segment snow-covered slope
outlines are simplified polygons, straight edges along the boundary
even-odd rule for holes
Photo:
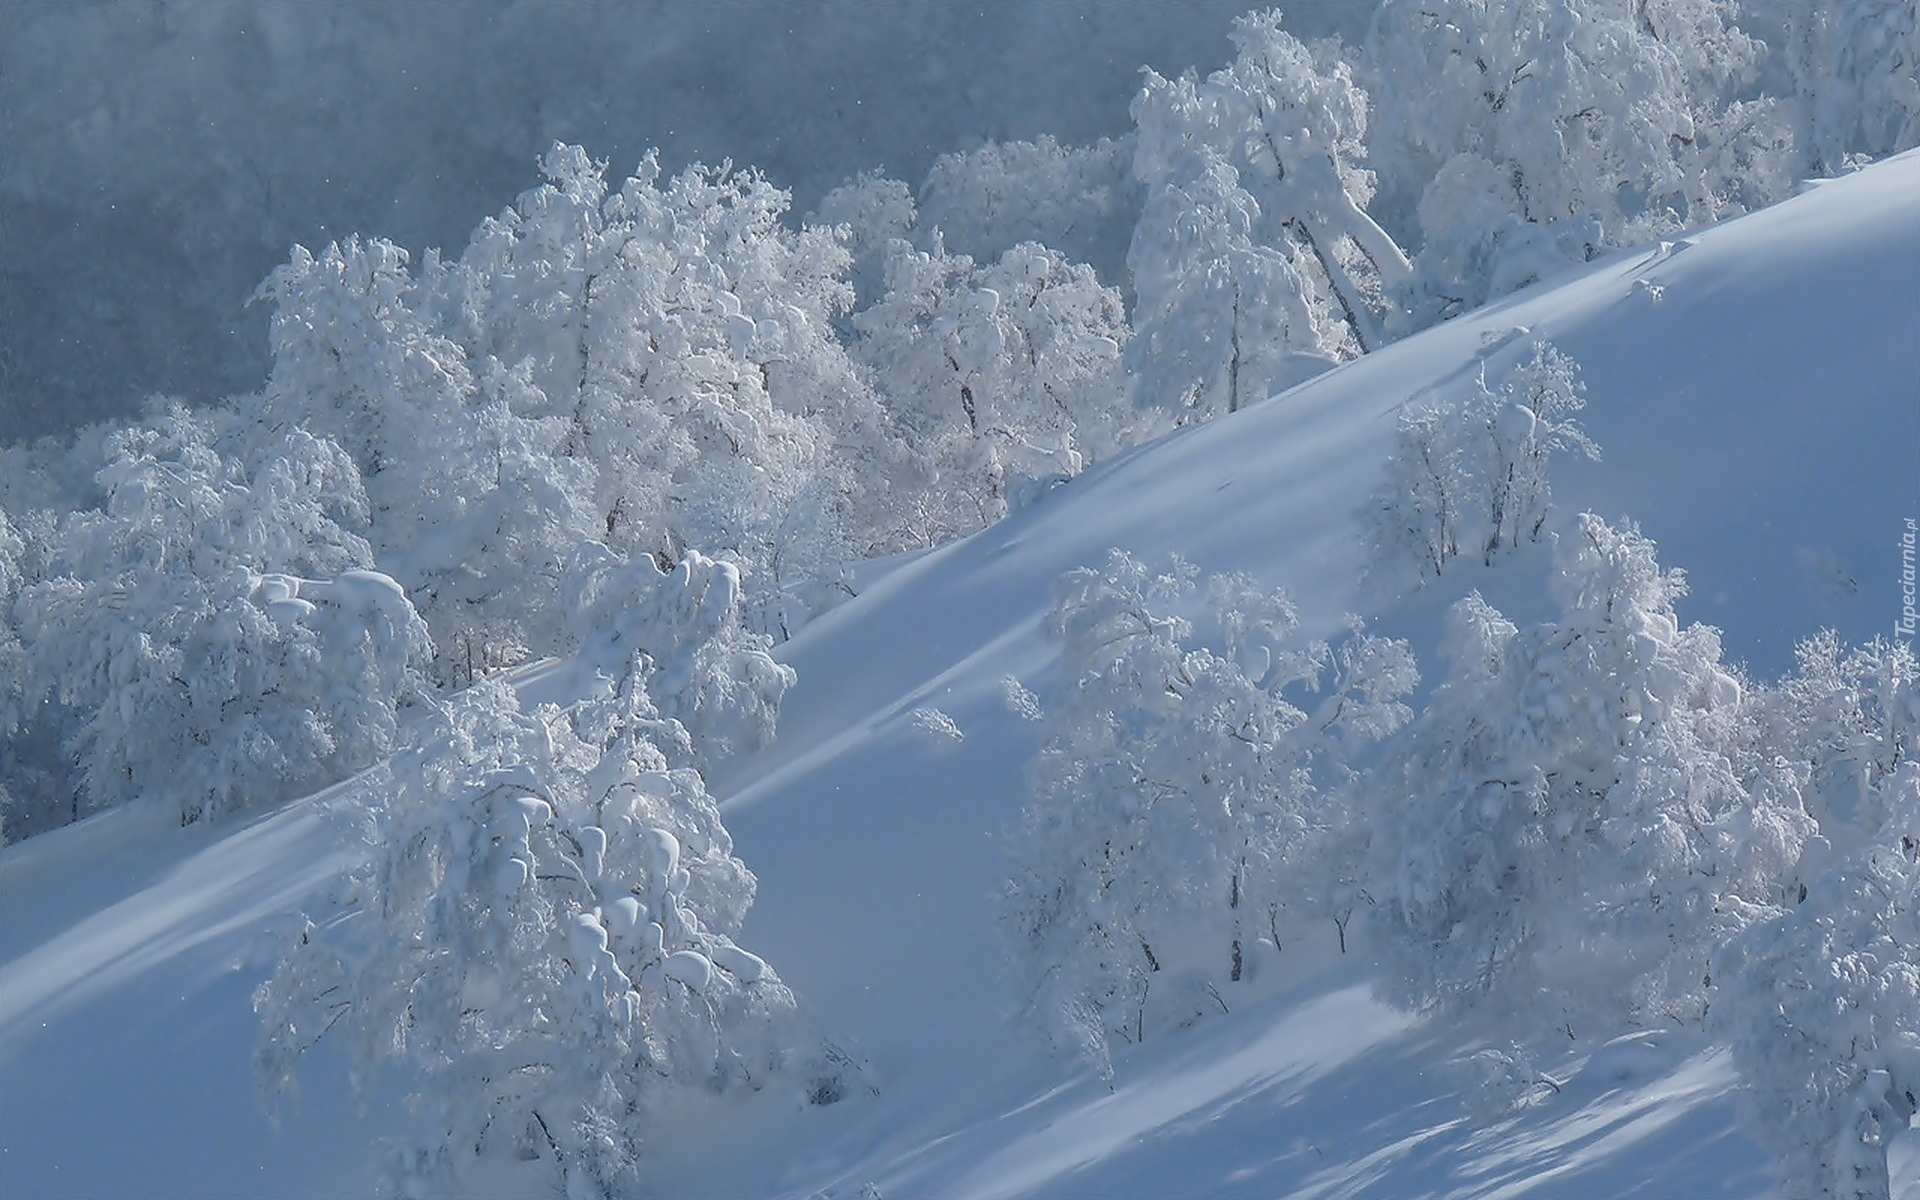
[[[714,780],[742,856],[761,878],[747,941],[774,962],[821,1026],[866,1065],[875,1092],[799,1112],[769,1101],[658,1138],[650,1174],[666,1196],[855,1196],[870,1182],[886,1196],[1766,1195],[1767,1157],[1732,1129],[1731,1068],[1714,1047],[1648,1035],[1571,1064],[1565,1092],[1515,1118],[1477,1118],[1448,1062],[1470,1048],[1463,1033],[1388,1010],[1370,997],[1367,957],[1307,943],[1263,964],[1263,992],[1230,1016],[1159,1040],[1121,1061],[1113,1091],[1079,1063],[1047,1058],[1018,1026],[993,913],[1036,733],[1000,703],[1002,675],[1044,686],[1049,664],[1038,626],[1054,578],[1119,546],[1152,558],[1175,550],[1210,570],[1242,570],[1291,590],[1307,633],[1329,634],[1352,608],[1420,644],[1440,603],[1472,585],[1524,614],[1538,564],[1451,573],[1431,589],[1392,601],[1360,596],[1357,510],[1379,481],[1402,401],[1546,337],[1581,362],[1590,392],[1584,422],[1605,453],[1599,464],[1559,464],[1555,524],[1584,509],[1636,519],[1694,586],[1682,614],[1723,627],[1730,652],[1767,675],[1789,663],[1793,639],[1830,625],[1854,640],[1889,631],[1898,610],[1898,530],[1920,507],[1920,156],[1907,155],[1687,240],[1614,258],[1377,353],[1240,415],[1186,431],[1081,477],[998,526],[897,567],[784,648],[799,675],[774,746]],[[252,1095],[248,998],[291,911],[322,887],[342,854],[323,796],[244,826],[172,831],[120,813],[0,852],[0,1195],[351,1195],[370,1189],[382,1131],[406,1116],[386,1086],[353,1111],[339,1058],[311,1063],[304,1092],[271,1125]],[[957,744],[916,733],[911,712],[936,705],[965,735]]]

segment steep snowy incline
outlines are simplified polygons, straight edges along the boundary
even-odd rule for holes
[[[1793,640],[1830,625],[1854,640],[1889,633],[1898,609],[1898,531],[1920,504],[1920,156],[1910,154],[1680,242],[1618,256],[1358,361],[1255,409],[1175,436],[1075,481],[996,527],[908,564],[797,637],[784,656],[800,671],[776,746],[721,781],[730,825],[762,885],[749,930],[828,1025],[855,1039],[886,1091],[870,1124],[841,1153],[868,1137],[902,1155],[956,1132],[938,1114],[1018,1102],[1013,1078],[1026,1045],[1008,1017],[1014,1002],[992,916],[1035,735],[999,702],[1001,675],[1044,684],[1047,652],[1037,630],[1054,578],[1119,546],[1149,558],[1176,551],[1208,570],[1243,570],[1294,593],[1306,634],[1327,634],[1360,600],[1355,583],[1363,559],[1355,514],[1380,479],[1398,405],[1420,391],[1502,364],[1545,337],[1581,362],[1590,393],[1583,421],[1604,450],[1601,463],[1558,462],[1555,528],[1583,509],[1637,520],[1694,587],[1682,613],[1723,627],[1731,653],[1770,675],[1790,664]],[[1471,586],[1538,594],[1537,570],[1524,580],[1488,580],[1468,569],[1376,615],[1386,628],[1422,639],[1439,604]],[[1625,1194],[1618,1172],[1645,1167],[1620,1138],[1615,1155],[1589,1155],[1590,1195]],[[941,745],[915,734],[909,714],[923,704],[948,712],[966,740]],[[916,1193],[945,1194],[937,1174],[910,1173]],[[1724,1105],[1703,1120],[1724,1136],[1731,1118]]]
[[[1764,1196],[1767,1159],[1733,1130],[1725,1055],[1682,1038],[1628,1040],[1566,1070],[1565,1094],[1518,1117],[1490,1122],[1473,1114],[1448,1063],[1468,1047],[1461,1032],[1410,1019],[1371,1000],[1366,957],[1308,941],[1257,963],[1264,975],[1232,1015],[1145,1046],[1121,1062],[1113,1091],[1077,1063],[1047,1058],[1018,1026],[994,914],[1036,731],[1001,704],[998,680],[1009,672],[1044,692],[1050,654],[1037,629],[1054,578],[1119,546],[1151,558],[1175,550],[1209,570],[1243,570],[1293,591],[1307,634],[1325,635],[1353,607],[1420,644],[1440,604],[1469,585],[1523,598],[1539,589],[1536,555],[1490,571],[1466,568],[1394,603],[1362,600],[1357,511],[1379,482],[1401,402],[1549,339],[1583,364],[1602,462],[1557,464],[1558,522],[1585,508],[1637,519],[1695,586],[1682,614],[1724,626],[1732,652],[1770,674],[1789,660],[1792,639],[1830,624],[1854,640],[1892,631],[1901,520],[1920,513],[1920,155],[1910,155],[1826,184],[1787,204],[1671,245],[1612,258],[1319,378],[1273,402],[1145,448],[1063,487],[994,529],[901,565],[784,648],[800,675],[774,746],[716,779],[740,853],[761,879],[745,942],[774,962],[821,1026],[865,1065],[874,1091],[804,1111],[766,1097],[725,1122],[662,1132],[649,1171],[664,1197],[855,1196],[871,1181],[888,1197],[1161,1196]],[[262,953],[343,860],[324,796],[242,825],[181,831],[117,815],[0,851],[0,1196],[366,1195],[400,1106],[381,1089],[358,1115],[347,1101],[343,1058],[322,1055],[275,1129],[256,1103],[248,1061],[255,1034],[246,1000],[268,965]],[[910,714],[921,705],[945,710],[964,735],[959,742],[918,733]],[[564,670],[528,686],[564,687]]]

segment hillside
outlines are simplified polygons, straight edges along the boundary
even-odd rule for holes
[[[1036,734],[1001,703],[1000,678],[1045,683],[1051,653],[1038,628],[1054,578],[1119,546],[1150,558],[1176,551],[1209,570],[1242,570],[1293,594],[1306,634],[1326,635],[1354,608],[1428,657],[1443,604],[1476,586],[1518,617],[1542,604],[1540,556],[1455,573],[1395,600],[1362,595],[1356,513],[1378,483],[1402,402],[1544,337],[1579,361],[1590,392],[1583,420],[1604,458],[1558,467],[1553,530],[1584,510],[1634,519],[1692,584],[1681,614],[1722,628],[1730,654],[1766,677],[1789,667],[1793,640],[1829,626],[1855,641],[1886,633],[1898,612],[1898,531],[1920,502],[1920,155],[1908,154],[1685,240],[1618,255],[1363,358],[1251,410],[1179,433],[1097,468],[975,536],[894,566],[780,650],[799,675],[771,748],[729,765],[712,785],[759,889],[746,940],[779,968],[813,1020],[864,1065],[873,1093],[802,1111],[753,1102],[659,1138],[648,1173],[664,1196],[934,1196],[1765,1196],[1768,1159],[1734,1130],[1725,1052],[1685,1036],[1643,1034],[1576,1064],[1563,1093],[1512,1118],[1476,1119],[1453,1061],[1482,1034],[1396,1013],[1373,998],[1366,937],[1342,960],[1326,938],[1263,960],[1255,1000],[1120,1059],[1114,1090],[1017,1027],[993,912]],[[354,1107],[340,1056],[322,1053],[274,1122],[258,1104],[248,1062],[256,1031],[247,1003],[299,908],[321,906],[348,849],[324,794],[243,824],[177,829],[147,814],[119,811],[0,850],[0,1193],[23,1196],[175,1195],[340,1196],[370,1192],[382,1134],[408,1119],[390,1077]],[[917,733],[909,714],[926,705],[945,711],[965,736],[957,744]],[[570,676],[559,667],[521,686],[564,696]]]

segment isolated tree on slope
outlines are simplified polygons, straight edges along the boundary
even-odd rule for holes
[[[1390,585],[1408,577],[1428,578],[1441,574],[1451,560],[1465,552],[1490,566],[1499,556],[1538,539],[1552,506],[1548,467],[1552,455],[1575,450],[1594,460],[1600,453],[1573,416],[1586,404],[1577,364],[1549,344],[1535,344],[1531,357],[1506,368],[1491,385],[1483,359],[1464,397],[1437,396],[1408,403],[1398,418],[1397,445],[1387,465],[1387,479],[1371,498],[1364,514],[1371,558],[1367,574],[1376,581]]]
[[[109,438],[107,462],[98,474],[106,508],[67,516],[49,551],[54,570],[21,593],[17,607],[28,651],[30,696],[48,696],[71,711],[78,724],[71,741],[89,809],[142,799],[175,806],[184,822],[282,798],[340,777],[394,749],[398,706],[420,686],[417,671],[428,649],[426,631],[394,581],[368,570],[369,547],[345,526],[365,519],[365,501],[352,465],[338,446],[296,431],[250,473],[212,448],[204,425],[176,406],[150,427],[135,427]]]
[[[1168,407],[1187,399],[1196,383],[1210,400],[1222,375],[1239,371],[1254,352],[1270,356],[1254,388],[1282,379],[1271,359],[1289,352],[1334,361],[1382,345],[1382,294],[1398,286],[1408,270],[1404,253],[1366,212],[1373,180],[1362,166],[1368,102],[1334,47],[1310,49],[1282,30],[1278,11],[1249,14],[1235,23],[1236,61],[1202,81],[1189,76],[1172,82],[1151,71],[1132,108],[1136,128],[1135,173],[1146,189],[1145,207],[1128,256],[1138,298],[1136,362],[1143,367],[1182,344],[1193,346],[1192,382],[1149,377],[1150,403]],[[1189,292],[1195,274],[1212,302],[1196,304]],[[1240,394],[1229,386],[1219,407],[1236,404]],[[1279,347],[1260,346],[1278,334]]]
[[[1061,578],[1047,630],[1061,645],[1061,688],[1045,711],[1046,733],[1016,851],[1017,866],[1007,909],[1033,1016],[1062,1040],[1103,1056],[1109,1035],[1136,1042],[1161,1020],[1184,1020],[1199,1007],[1226,1003],[1218,988],[1242,979],[1259,936],[1278,944],[1283,912],[1332,912],[1341,868],[1320,851],[1343,815],[1332,793],[1344,780],[1342,762],[1358,744],[1389,734],[1408,714],[1400,700],[1416,681],[1407,647],[1357,632],[1335,651],[1320,643],[1293,644],[1298,620],[1284,593],[1264,593],[1242,576],[1214,577],[1202,595],[1195,569],[1175,558],[1161,574],[1116,550],[1102,570],[1078,570]],[[1215,644],[1200,642],[1185,613],[1201,610]]]
[[[649,1128],[676,1096],[767,1086],[790,1061],[807,1054],[791,995],[766,963],[735,944],[754,887],[697,772],[681,765],[696,753],[686,728],[655,708],[650,688],[671,677],[615,630],[592,639],[594,662],[624,664],[599,694],[565,711],[549,706],[527,713],[504,685],[486,680],[448,702],[420,742],[362,785],[362,815],[373,856],[345,887],[352,918],[308,927],[290,956],[255,998],[264,1028],[256,1066],[268,1087],[283,1087],[303,1054],[333,1028],[347,1034],[363,1071],[390,1057],[421,1071],[420,1093],[435,1125],[430,1143],[399,1153],[392,1166],[402,1190],[461,1188],[488,1158],[545,1159],[569,1197],[607,1197],[631,1190]],[[700,660],[700,648],[657,645],[664,661]],[[710,589],[685,601],[694,611],[723,599]],[[704,641],[704,629],[648,630]],[[657,590],[678,591],[689,579],[660,579]]]
[[[1447,680],[1368,786],[1374,797],[1371,891],[1381,902],[1376,921],[1403,996],[1417,1007],[1511,1014],[1540,1027],[1576,1033],[1629,1020],[1697,1019],[1704,1011],[1711,950],[1741,928],[1778,912],[1812,826],[1790,772],[1740,768],[1743,689],[1722,663],[1716,630],[1678,624],[1672,605],[1685,591],[1680,574],[1660,571],[1650,541],[1588,515],[1561,545],[1552,587],[1561,607],[1557,621],[1522,632],[1474,593],[1452,610]]]

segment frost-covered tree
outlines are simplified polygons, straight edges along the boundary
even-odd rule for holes
[[[1128,256],[1139,301],[1135,311],[1136,333],[1126,357],[1128,385],[1138,409],[1167,412],[1179,424],[1235,412],[1331,365],[1340,339],[1313,298],[1312,283],[1287,250],[1256,241],[1259,207],[1241,186],[1239,173],[1215,152],[1201,150],[1192,176],[1151,189],[1140,224]]]
[[[1744,1082],[1744,1114],[1751,1129],[1777,1150],[1782,1196],[1847,1200],[1889,1200],[1888,1149],[1920,1109],[1920,891],[1920,841],[1920,786],[1909,786],[1900,832],[1891,843],[1865,850],[1819,878],[1791,913],[1750,930],[1732,945],[1721,968],[1725,998],[1720,1016]]]
[[[1388,462],[1386,479],[1364,511],[1371,556],[1368,572],[1379,583],[1440,575],[1452,559],[1466,552],[1491,565],[1499,555],[1539,538],[1550,510],[1549,458],[1571,450],[1597,460],[1599,451],[1574,418],[1586,402],[1577,364],[1549,344],[1537,343],[1530,357],[1510,366],[1490,385],[1483,359],[1464,398],[1455,399],[1443,395],[1413,401],[1398,415],[1397,444]]]
[[[57,531],[57,515],[51,508],[29,509],[17,523],[0,510],[0,845],[78,820],[82,810],[78,781],[65,743],[73,731],[74,714],[43,694],[33,675],[34,665],[21,638],[15,604],[20,594],[46,576],[46,556]],[[43,463],[49,457],[66,458],[65,452],[31,456]]]
[[[1098,283],[1091,270],[1035,243],[1022,243],[986,265],[936,246],[926,253],[898,239],[888,247],[885,296],[853,319],[861,336],[853,350],[872,372],[894,428],[919,458],[928,480],[893,518],[905,528],[896,536],[925,546],[970,532],[1000,518],[1026,493],[1069,476],[1130,442],[1135,421],[1128,409],[1119,367],[1128,332],[1119,292]]]
[[[897,239],[910,239],[918,218],[918,208],[911,187],[876,170],[862,173],[829,191],[808,220],[809,224],[832,230],[851,256],[857,309],[864,309],[879,301],[885,291],[886,266],[890,244]],[[840,321],[843,333],[853,333],[851,321],[844,317]]]
[[[1134,170],[1145,190],[1145,206],[1128,256],[1138,299],[1134,364],[1144,377],[1148,403],[1168,407],[1204,398],[1203,415],[1264,397],[1267,388],[1296,382],[1318,364],[1369,351],[1383,343],[1384,304],[1408,272],[1405,254],[1367,212],[1373,179],[1364,166],[1368,102],[1334,44],[1308,47],[1283,30],[1277,10],[1246,15],[1235,24],[1236,61],[1205,79],[1168,80],[1151,71],[1132,108],[1136,128]],[[1163,363],[1170,358],[1182,364],[1176,376]]]
[[[1672,606],[1685,590],[1680,573],[1661,571],[1649,540],[1588,515],[1560,545],[1552,589],[1560,607],[1557,620],[1522,631],[1474,594],[1453,608],[1447,643],[1448,674],[1422,715],[1372,776],[1370,893],[1381,903],[1373,919],[1403,998],[1419,1007],[1474,1012],[1578,1035],[1622,1021],[1696,1020],[1706,1008],[1712,950],[1741,928],[1779,912],[1812,826],[1792,774],[1743,756],[1744,688],[1722,660],[1717,632],[1707,626],[1680,627]]]
[[[1735,102],[1730,96],[1750,75],[1759,45],[1732,24],[1729,4],[1710,0],[1385,0],[1374,18],[1362,60],[1375,103],[1373,161],[1384,177],[1389,204],[1418,219],[1423,247],[1402,298],[1416,327],[1446,318],[1607,249],[1736,213],[1781,198],[1790,184],[1790,137],[1784,117],[1771,102]]]
[[[1066,146],[1044,134],[1034,141],[990,142],[969,152],[941,155],[930,170],[920,190],[917,225],[927,240],[937,233],[950,251],[966,254],[978,262],[992,262],[1022,243],[1039,243],[1073,261],[1091,264],[1114,280],[1124,266],[1125,244],[1109,245],[1104,239],[1120,229],[1119,219],[1140,209],[1139,185],[1131,175],[1132,140],[1102,138],[1092,146]]]
[[[264,1085],[281,1089],[306,1051],[335,1029],[348,1038],[362,1075],[389,1059],[408,1064],[432,1126],[426,1143],[401,1149],[391,1164],[402,1193],[463,1188],[504,1161],[542,1160],[552,1184],[571,1198],[630,1194],[650,1129],[660,1113],[690,1096],[767,1087],[788,1065],[813,1066],[791,994],[768,965],[735,942],[755,888],[697,771],[674,763],[690,748],[687,730],[653,706],[648,687],[657,677],[643,654],[598,695],[573,707],[524,710],[508,687],[489,679],[449,700],[416,744],[358,786],[358,809],[372,854],[343,886],[345,914],[322,925],[307,924],[291,954],[255,997],[264,1028],[256,1063]]]
[[[1796,779],[1819,829],[1799,858],[1786,914],[1746,931],[1729,946],[1715,972],[1726,984],[1716,1012],[1744,1081],[1746,1119],[1779,1148],[1782,1195],[1885,1200],[1889,1194],[1887,1150],[1915,1114],[1920,1082],[1920,844],[1920,669],[1908,644],[1878,640],[1863,647],[1844,647],[1830,631],[1800,645],[1797,672],[1755,697],[1754,748]]]
[[[628,561],[598,545],[588,544],[570,567],[565,596],[582,662],[609,678],[645,676],[649,696],[664,717],[678,722],[691,739],[690,764],[705,771],[732,754],[758,749],[773,740],[781,700],[796,679],[793,670],[770,657],[768,638],[745,627],[741,575],[735,565],[691,551],[671,572],[663,573],[645,556]]]
[[[1863,646],[1846,646],[1830,630],[1798,645],[1796,672],[1754,697],[1758,712],[1757,747],[1806,765],[1806,802],[1832,852],[1845,855],[1877,843],[1907,800],[1907,792],[1920,777],[1920,667],[1910,643],[1877,639]]]
[[[13,601],[22,584],[21,560],[26,550],[24,540],[4,510],[0,508],[0,732],[10,732],[16,719],[20,684],[19,648],[11,613]]]
[[[1417,681],[1407,646],[1355,632],[1336,649],[1296,639],[1298,620],[1284,593],[1263,591],[1243,576],[1214,576],[1203,594],[1194,568],[1176,558],[1159,574],[1117,550],[1102,568],[1073,571],[1059,581],[1047,632],[1060,646],[1061,687],[1045,710],[1044,745],[1032,769],[1033,793],[1015,844],[1016,872],[1005,906],[1031,1016],[1061,1039],[1103,1057],[1109,1036],[1137,1043],[1157,1024],[1183,1021],[1225,999],[1219,990],[1250,973],[1257,941],[1282,944],[1282,922],[1328,913],[1344,924],[1341,865],[1320,852],[1344,817],[1336,792],[1346,782],[1345,761],[1359,745],[1392,732],[1408,715],[1400,700]],[[1188,613],[1205,622],[1200,637]]]
[[[593,532],[591,464],[558,453],[567,433],[563,421],[517,412],[531,388],[527,369],[507,370],[493,360],[477,364],[440,329],[402,250],[385,241],[332,243],[317,257],[299,247],[263,284],[257,297],[272,304],[273,374],[261,395],[241,401],[231,438],[247,443],[270,442],[290,427],[322,430],[346,446],[367,487],[375,553],[382,568],[403,581],[435,639],[434,676],[444,684],[468,682],[479,673],[565,648],[557,633],[565,622],[552,606],[559,573],[575,543]]]
[[[49,699],[73,715],[69,744],[85,795],[76,812],[139,800],[175,807],[184,822],[282,798],[336,779],[394,749],[400,705],[414,694],[428,644],[424,628],[394,581],[370,570],[370,548],[351,528],[365,522],[365,499],[352,464],[336,444],[294,431],[251,469],[213,449],[208,424],[175,407],[150,424],[111,437],[98,480],[104,508],[69,514],[50,536],[47,576],[24,588],[15,605],[26,648],[28,700]]]
[[[1811,175],[1834,175],[1863,158],[1877,158],[1920,145],[1920,8],[1910,0],[1744,0],[1742,17],[1768,41],[1778,82],[1791,99],[1799,169]]]
[[[271,305],[269,336],[274,368],[262,395],[245,415],[271,438],[296,427],[320,430],[343,446],[354,461],[381,526],[422,505],[422,490],[433,491],[434,455],[422,452],[459,424],[474,383],[465,353],[416,312],[408,252],[383,239],[329,244],[318,256],[296,245],[287,263],[275,269],[255,292],[255,301]]]
[[[847,254],[831,229],[785,227],[788,195],[753,173],[696,167],[664,180],[653,156],[616,189],[581,148],[556,145],[540,162],[545,181],[479,227],[457,262],[430,253],[415,275],[404,252],[382,241],[337,243],[317,257],[300,249],[260,290],[273,304],[274,376],[242,425],[271,431],[300,424],[337,435],[359,464],[373,502],[379,561],[405,582],[443,643],[439,677],[454,682],[524,656],[555,652],[564,619],[551,606],[555,580],[575,545],[590,538],[670,566],[692,547],[728,555],[745,569],[755,619],[775,630],[834,592],[830,582],[849,557],[899,548],[885,540],[906,458],[887,437],[882,410],[834,333],[851,300]]]
[[[543,411],[569,422],[566,451],[595,464],[601,537],[621,552],[647,552],[669,566],[690,546],[734,554],[773,590],[838,564],[813,561],[799,525],[825,529],[855,553],[867,552],[890,500],[894,457],[882,434],[880,409],[834,336],[834,321],[851,305],[847,253],[829,229],[784,227],[789,196],[754,173],[696,167],[664,180],[653,156],[615,190],[606,184],[605,168],[576,147],[555,147],[541,163],[548,181],[481,226],[460,261],[432,284],[463,346],[506,363],[529,361]]]
[[[381,567],[403,580],[436,641],[435,677],[443,685],[463,685],[490,671],[569,650],[568,616],[558,600],[565,572],[576,549],[596,531],[592,499],[596,471],[592,463],[563,453],[566,425],[555,418],[520,416],[514,406],[530,389],[527,364],[510,371],[490,359],[457,422],[419,452],[432,463],[430,489],[417,494],[418,503],[375,529]]]

